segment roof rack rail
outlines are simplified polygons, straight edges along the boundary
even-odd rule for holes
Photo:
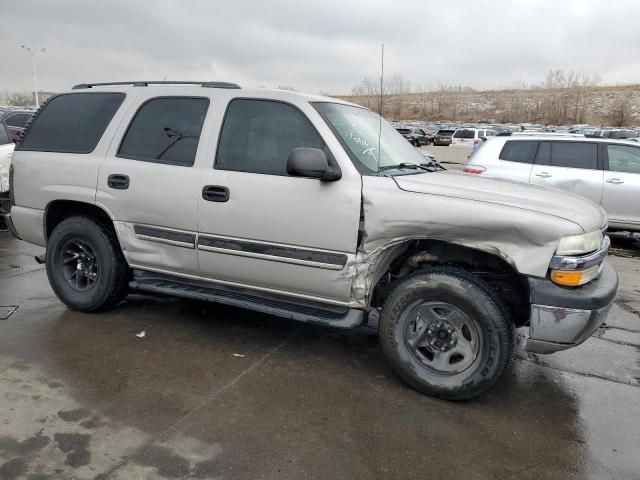
[[[85,89],[102,86],[132,85],[133,86],[164,85],[199,85],[205,88],[241,89],[241,87],[235,83],[214,81],[204,81],[206,82],[198,81],[123,81],[119,82],[86,83],[74,85],[71,89]]]

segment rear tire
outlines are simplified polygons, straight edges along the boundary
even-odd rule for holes
[[[46,254],[46,270],[50,285],[60,300],[71,309],[86,312],[95,312],[112,308],[127,295],[130,272],[115,235],[112,229],[88,217],[76,216],[63,221],[55,227],[49,239]]]
[[[392,290],[384,304],[380,321],[380,339],[386,356],[397,374],[415,389],[427,394],[451,400],[466,400],[478,396],[492,387],[507,368],[512,357],[514,340],[513,327],[506,317],[506,311],[484,281],[459,268],[438,267],[415,273],[404,279]]]

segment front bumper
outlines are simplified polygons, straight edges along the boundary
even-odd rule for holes
[[[605,321],[617,290],[618,282],[617,274],[611,266],[605,263],[598,278],[581,287],[573,288],[559,286],[546,279],[529,278],[531,308],[530,329],[526,347],[530,352],[545,354],[577,346],[591,336]]]

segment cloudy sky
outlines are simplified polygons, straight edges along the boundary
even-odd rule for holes
[[[600,73],[605,83],[640,83],[640,0],[477,0],[473,1],[273,0],[262,1],[234,0],[118,0],[100,1],[44,0],[0,1],[0,91],[30,90],[32,85],[30,58],[19,44],[48,49],[37,57],[39,87],[44,90],[63,90],[76,83],[92,81],[146,79],[227,80],[247,87],[288,85],[307,92],[348,93],[365,75],[378,75],[380,44],[385,43],[385,69],[388,74],[401,74],[415,86],[461,84],[479,88],[498,88],[542,81],[548,69],[576,70],[589,74]]]

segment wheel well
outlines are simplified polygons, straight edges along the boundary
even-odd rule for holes
[[[376,308],[381,307],[386,297],[398,281],[416,270],[438,265],[455,266],[466,270],[478,276],[492,288],[498,297],[508,309],[513,322],[517,327],[528,323],[530,314],[529,303],[529,291],[527,282],[511,264],[498,255],[477,249],[447,242],[430,240],[409,241],[395,250],[395,254],[391,262],[385,262],[387,266],[374,277],[377,281],[371,297],[371,306]]]
[[[44,220],[45,237],[47,240],[57,225],[64,220],[71,217],[80,215],[89,217],[99,222],[109,228],[115,233],[115,229],[112,221],[108,214],[101,208],[95,205],[82,202],[66,200],[57,200],[49,203],[46,209]]]

